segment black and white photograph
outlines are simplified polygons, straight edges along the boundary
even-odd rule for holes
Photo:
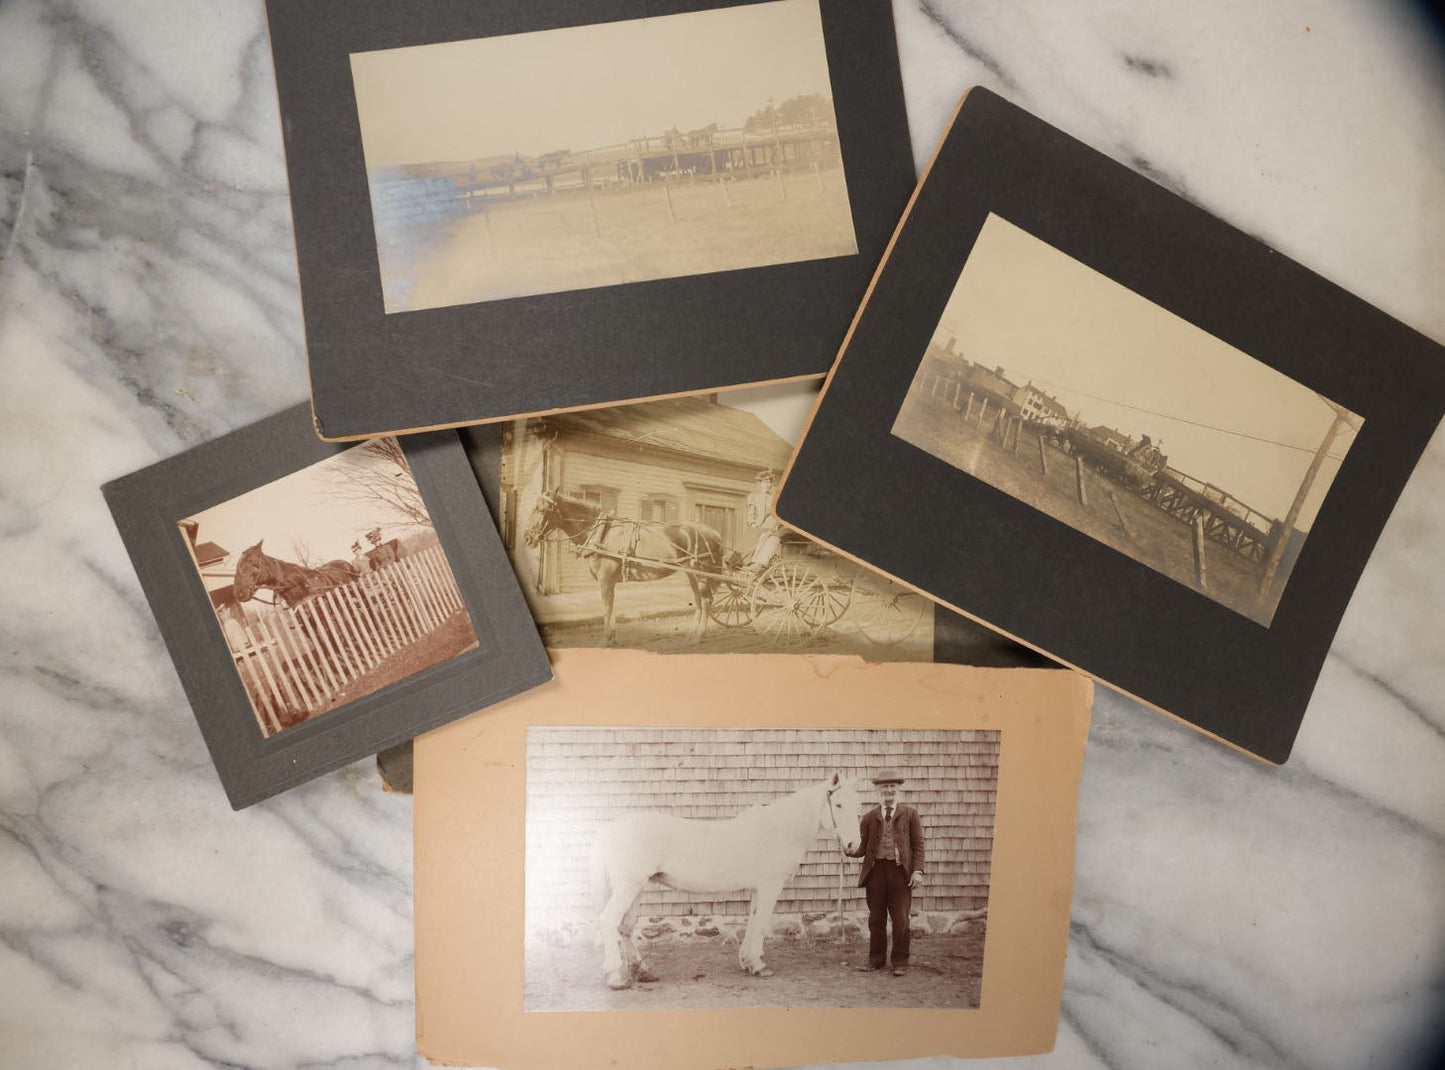
[[[892,427],[892,434],[1267,628],[1319,509],[1363,421],[1359,416],[1079,262],[995,214],[990,214],[949,298]]]
[[[663,728],[530,725],[526,730],[525,1011],[558,1011],[749,1007],[977,1008],[980,1004],[998,777],[1000,731],[976,729]]]
[[[178,522],[263,735],[269,737],[478,647],[477,635],[402,447],[392,437],[355,446]]]
[[[839,140],[819,0],[777,0],[724,8],[350,54],[351,70],[370,194],[385,311],[392,313],[850,255],[858,252]]]
[[[550,647],[617,646],[658,651],[854,653],[874,661],[930,661],[935,653],[933,603],[783,527],[771,512],[773,490],[813,396],[810,391],[779,387],[658,401],[515,421],[503,431],[497,506],[502,537],[545,640]]]

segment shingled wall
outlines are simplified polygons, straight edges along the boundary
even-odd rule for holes
[[[527,907],[529,928],[596,917],[588,888],[588,859],[595,832],[607,821],[625,812],[653,810],[690,818],[723,819],[828,778],[834,770],[858,780],[864,812],[879,800],[867,779],[882,766],[897,767],[907,778],[902,802],[918,809],[925,836],[927,882],[913,909],[949,912],[984,908],[987,902],[1000,735],[996,731],[852,730],[756,730],[536,727],[527,732]],[[777,914],[833,911],[837,907],[839,851],[830,833],[820,835],[778,901]],[[642,895],[641,912],[647,915],[709,915],[746,914],[748,894],[699,895],[651,886]],[[844,911],[863,909],[863,892],[856,887],[858,860],[848,859],[844,879]]]

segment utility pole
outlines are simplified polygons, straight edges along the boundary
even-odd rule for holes
[[[1277,532],[1272,551],[1261,579],[1258,598],[1262,601],[1268,596],[1275,579],[1285,548],[1291,540],[1291,535],[1306,498],[1311,490],[1324,460],[1335,440],[1346,427],[1356,431],[1359,426],[1354,416],[1341,406],[1321,395],[1321,399],[1335,412],[1334,421],[1322,441],[1303,477],[1301,484],[1289,509]]]

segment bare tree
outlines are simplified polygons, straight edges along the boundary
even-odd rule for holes
[[[299,535],[292,539],[292,549],[295,561],[306,568],[314,567],[309,546],[305,539]]]
[[[331,475],[335,495],[343,500],[373,505],[393,517],[393,525],[406,528],[431,528],[432,524],[424,501],[412,475],[401,447],[395,438],[389,436],[375,439],[355,449],[351,462],[332,466]]]

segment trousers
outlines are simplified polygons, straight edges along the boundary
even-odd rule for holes
[[[869,910],[869,963],[881,968],[887,960],[888,936],[887,930],[890,923],[892,928],[892,963],[895,967],[908,964],[910,941],[909,919],[912,894],[907,873],[901,865],[889,860],[878,860],[872,867],[865,886],[865,895]]]

